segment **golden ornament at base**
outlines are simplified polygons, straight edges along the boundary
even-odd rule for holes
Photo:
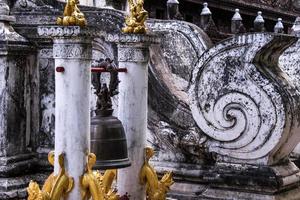
[[[87,200],[91,199],[96,200],[119,200],[120,198],[116,191],[112,189],[112,185],[114,180],[115,180],[117,175],[117,171],[116,169],[110,170],[106,170],[103,176],[99,171],[93,171],[92,168],[95,165],[96,161],[96,155],[92,153],[89,153],[87,162],[86,171],[84,175],[82,176],[81,181],[81,190],[82,200]]]
[[[53,172],[50,176],[49,176],[45,182],[43,187],[41,191],[39,185],[35,182],[34,181],[30,181],[29,186],[27,189],[28,195],[28,200],[61,200],[61,198],[66,196],[72,189],[74,185],[74,181],[73,178],[69,177],[66,172],[65,170],[64,163],[64,154],[60,154],[58,157],[59,167],[60,165],[60,170],[57,176],[55,176]],[[48,155],[48,160],[51,165],[54,166],[54,153],[52,150]]]
[[[140,172],[140,183],[144,185],[146,185],[146,192],[147,200],[165,200],[166,198],[167,193],[170,189],[170,186],[174,183],[173,179],[173,175],[172,172],[168,172],[163,176],[161,180],[159,180],[155,170],[154,169],[149,163],[150,158],[154,155],[154,152],[152,148],[148,147],[146,148],[145,149],[145,159],[144,164]]]
[[[147,30],[146,29],[145,22],[148,17],[148,12],[143,8],[144,2],[144,0],[136,0],[136,4],[134,1],[135,0],[128,0],[128,4],[130,9],[130,15],[126,16],[125,21],[126,26],[121,30],[125,33],[132,33],[145,34]]]
[[[66,5],[64,9],[63,17],[58,17],[57,19],[57,23],[58,25],[69,26],[79,26],[83,27],[87,25],[87,22],[84,15],[79,9],[77,5],[79,4],[79,0],[68,0]]]

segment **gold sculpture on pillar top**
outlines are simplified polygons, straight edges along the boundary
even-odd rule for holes
[[[121,30],[125,33],[130,33],[145,34],[147,30],[145,24],[145,22],[148,17],[148,12],[143,8],[144,2],[144,0],[137,0],[134,2],[135,0],[128,0],[128,2],[130,10],[130,14],[127,16],[126,17],[125,22],[126,26]]]
[[[83,27],[87,25],[87,22],[84,15],[79,9],[77,5],[79,4],[79,0],[68,0],[64,10],[63,17],[58,17],[57,19],[57,23],[58,25],[69,26],[78,26]]]
[[[41,191],[39,186],[36,182],[32,181],[29,183],[29,187],[27,188],[28,196],[28,200],[61,200],[61,198],[65,197],[72,189],[74,185],[74,182],[73,178],[69,177],[66,172],[65,170],[64,163],[64,154],[60,154],[58,158],[60,169],[59,173],[55,176],[53,172],[47,179]],[[52,166],[53,164],[54,166],[54,153],[52,150],[48,155],[48,160]]]
[[[174,173],[170,172],[165,173],[163,177],[159,180],[155,170],[154,169],[149,163],[150,158],[154,155],[154,151],[151,147],[146,147],[145,150],[145,159],[144,164],[140,172],[140,183],[144,185],[146,185],[146,192],[147,200],[165,200],[166,198],[167,193],[170,189],[170,186],[174,183],[173,178],[173,174]]]
[[[116,191],[112,189],[112,185],[117,175],[117,171],[116,169],[110,170],[106,170],[103,176],[99,171],[93,171],[92,168],[95,165],[96,161],[96,155],[92,153],[89,153],[88,156],[87,162],[86,171],[82,178],[81,179],[81,192],[82,200],[90,200],[88,199],[97,200],[119,200],[120,198]]]

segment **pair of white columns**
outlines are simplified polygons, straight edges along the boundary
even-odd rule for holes
[[[43,27],[39,29],[39,35],[45,35],[54,37],[54,43],[53,54],[55,61],[55,100],[56,104],[55,113],[55,154],[57,159],[59,154],[65,153],[65,165],[67,173],[75,179],[74,187],[68,196],[68,200],[81,199],[80,192],[80,177],[84,174],[86,163],[86,154],[89,150],[90,124],[90,95],[92,50],[91,41],[81,29],[77,27]],[[139,184],[139,173],[144,161],[143,151],[146,144],[147,109],[148,72],[149,48],[149,44],[158,42],[156,38],[140,35],[116,35],[118,36],[108,37],[108,41],[118,43],[118,53],[119,67],[127,68],[128,72],[119,74],[120,79],[119,92],[119,112],[118,116],[124,126],[127,138],[129,155],[132,164],[131,167],[119,170],[118,179],[118,190],[120,195],[127,193],[131,196],[130,200],[141,200],[145,199],[145,194],[144,187]],[[60,168],[56,158],[55,167],[56,174]]]

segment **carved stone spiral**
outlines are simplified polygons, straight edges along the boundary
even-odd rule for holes
[[[293,84],[288,81],[288,76],[282,71],[278,65],[278,61],[279,57],[286,48],[295,41],[291,38],[278,38],[269,34],[245,34],[225,41],[206,52],[200,59],[193,73],[193,77],[191,87],[189,91],[190,95],[192,113],[195,120],[204,133],[208,135],[210,139],[207,144],[211,152],[216,152],[219,160],[228,162],[258,164],[273,164],[285,158],[293,149],[299,141],[299,124],[298,119],[299,113],[298,109],[299,103],[295,101],[295,88]]]

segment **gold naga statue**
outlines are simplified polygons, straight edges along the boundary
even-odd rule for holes
[[[130,15],[126,16],[125,21],[126,26],[121,30],[125,33],[132,33],[145,34],[147,30],[146,29],[145,22],[148,17],[148,12],[143,8],[144,2],[144,0],[136,0],[136,3],[134,2],[135,0],[128,0],[128,2],[130,10]]]
[[[79,9],[77,5],[79,4],[79,0],[68,0],[64,10],[63,17],[58,17],[57,19],[57,23],[58,25],[69,26],[79,26],[83,27],[87,25],[87,22],[84,15]]]
[[[54,173],[53,173],[49,176],[45,182],[43,187],[41,191],[39,186],[36,182],[32,181],[29,183],[29,187],[27,188],[28,196],[28,200],[61,200],[61,198],[67,195],[72,189],[74,185],[74,181],[73,178],[69,177],[66,172],[65,170],[64,163],[64,154],[60,154],[58,158],[58,160],[60,168],[58,175],[54,175]],[[54,166],[54,153],[52,150],[48,155],[48,160],[51,165]]]
[[[170,186],[174,183],[173,178],[173,174],[172,172],[168,172],[159,180],[155,170],[154,169],[149,163],[150,158],[154,155],[154,151],[151,147],[146,147],[145,150],[145,159],[144,164],[140,172],[140,183],[144,185],[146,185],[146,199],[149,200],[165,200],[166,198],[167,193],[170,189]]]
[[[114,181],[117,175],[117,170],[113,169],[114,170],[106,170],[103,176],[99,171],[93,171],[92,168],[95,165],[96,161],[96,155],[92,153],[89,153],[88,156],[87,164],[86,168],[86,172],[81,179],[81,192],[82,200],[87,200],[91,199],[96,200],[118,200],[121,198],[117,194],[112,188],[113,181]]]

